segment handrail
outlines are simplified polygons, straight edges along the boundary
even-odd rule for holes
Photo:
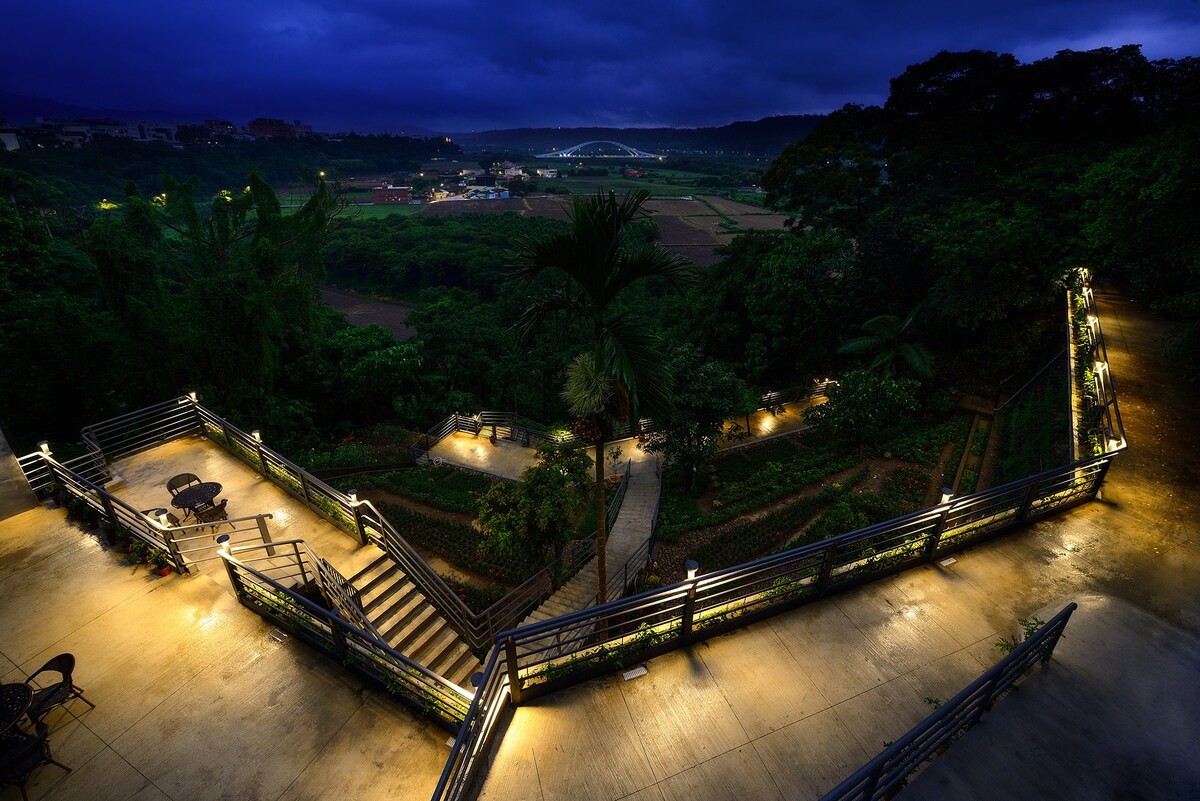
[[[443,801],[466,798],[485,758],[491,741],[495,733],[500,715],[508,705],[508,676],[501,668],[499,659],[500,649],[494,646],[489,653],[471,704],[451,748],[451,754],[444,767],[434,791],[431,801]]]
[[[263,544],[220,550],[232,584],[240,602],[266,616],[294,625],[293,633],[317,647],[338,655],[346,666],[385,683],[389,690],[399,689],[406,699],[423,711],[430,711],[427,702],[434,703],[434,711],[445,723],[458,727],[465,721],[471,696],[467,691],[392,648],[375,636],[321,607],[238,558],[237,554],[269,547]],[[274,592],[286,596],[288,605],[327,627],[329,638],[322,637],[326,630],[315,630],[292,618],[262,595],[243,579],[242,573],[248,574]],[[272,545],[290,545],[303,544],[303,540],[286,540]],[[389,661],[396,663],[400,669],[393,669]]]
[[[1038,662],[1044,663],[1049,660],[1077,604],[1072,602],[973,682],[822,797],[820,801],[874,801],[904,786],[908,776],[982,718],[983,714]]]
[[[538,695],[591,676],[604,648],[634,648],[635,653],[657,653],[746,623],[941,556],[1012,527],[1029,522],[1093,498],[1114,456],[1108,453],[846,534],[642,593],[503,632],[496,641],[514,642],[509,676],[518,676],[521,684],[513,684],[514,696]],[[525,679],[539,678],[552,659],[558,664],[555,675],[532,687],[524,684]],[[573,657],[582,661],[574,675],[565,669],[562,662]]]

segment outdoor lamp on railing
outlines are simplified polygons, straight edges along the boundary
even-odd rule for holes
[[[40,450],[43,455],[51,455],[51,451],[47,440],[42,440],[37,443]]]
[[[1108,440],[1108,452],[1112,452],[1118,450],[1122,444],[1122,440],[1111,436]]]
[[[949,502],[952,498],[954,494],[952,488],[944,487],[941,490],[941,497],[940,504],[945,504]]]
[[[230,551],[230,534],[222,534],[216,538],[217,546],[222,553],[229,555]]]
[[[253,437],[256,442],[261,443],[262,439],[260,431],[256,429],[251,432],[251,436]]]
[[[1107,367],[1107,363],[1099,360],[1095,362],[1094,368],[1094,372],[1098,375],[1102,373]]]
[[[154,514],[158,520],[159,524],[163,527],[166,528],[168,524],[167,518],[168,510],[165,508],[159,508],[154,510]]]
[[[347,495],[349,499],[352,504],[358,504],[357,492],[356,489],[351,489],[347,491]]]
[[[193,402],[197,402],[198,399],[197,392],[193,391],[189,391],[186,396]]]
[[[698,563],[694,560],[687,560],[684,565],[686,573],[687,580],[691,580],[696,577],[699,567]]]

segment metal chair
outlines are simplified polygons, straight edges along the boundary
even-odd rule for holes
[[[227,521],[228,517],[226,511],[227,499],[222,499],[219,503],[206,509],[199,509],[195,510],[196,519],[200,523],[211,524],[214,534],[219,526],[225,524],[220,521]]]
[[[32,720],[39,721],[53,708],[64,705],[73,698],[79,698],[93,708],[94,704],[84,697],[82,689],[73,684],[72,676],[75,665],[75,657],[68,652],[55,656],[24,681],[34,689],[33,698],[28,713]],[[60,680],[42,689],[32,685],[33,680],[40,675],[49,672],[60,673]]]
[[[25,785],[35,770],[43,765],[53,764],[70,773],[72,769],[53,758],[48,740],[48,727],[40,721],[35,721],[36,734],[32,735],[15,729],[0,736],[0,788],[15,785],[19,787],[24,801],[29,801]]]
[[[176,495],[182,490],[190,486],[202,483],[197,475],[189,473],[183,473],[173,477],[167,482],[166,487],[172,496]]]

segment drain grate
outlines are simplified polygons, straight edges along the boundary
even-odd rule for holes
[[[622,676],[625,681],[629,681],[648,674],[648,669],[644,666],[641,666],[622,672]]]

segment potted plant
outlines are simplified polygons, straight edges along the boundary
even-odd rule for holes
[[[608,450],[608,458],[611,472],[607,477],[608,483],[614,486],[619,485],[622,477],[618,471],[622,452],[621,447],[617,446]]]
[[[111,546],[115,546],[117,544],[121,531],[120,527],[111,520],[106,520],[102,527],[106,542]]]
[[[147,563],[150,557],[151,547],[141,539],[133,538],[130,544],[129,552],[136,564],[142,564]]]
[[[164,550],[155,548],[151,551],[150,560],[152,565],[161,576],[166,576],[171,572],[172,568],[171,562],[167,554]]]

